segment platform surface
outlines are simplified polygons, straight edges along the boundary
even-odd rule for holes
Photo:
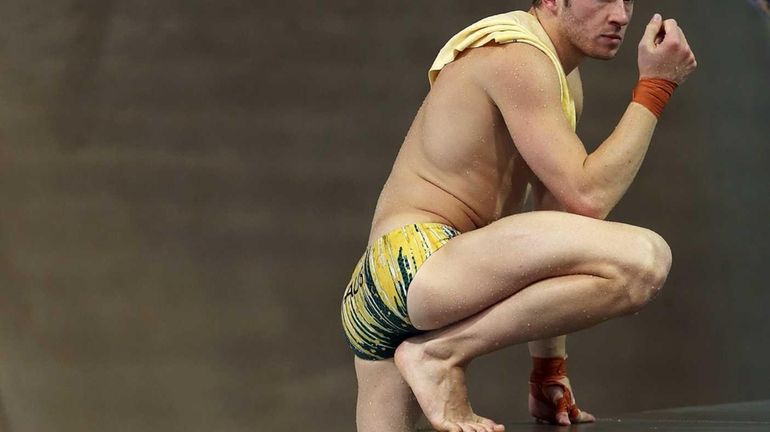
[[[537,424],[533,422],[529,422],[506,424],[506,432],[519,432],[523,431],[546,432],[556,431],[627,432],[655,431],[660,432],[693,432],[697,431],[714,432],[770,432],[770,400],[761,401],[716,405],[688,407],[642,412],[623,415],[615,418],[600,418],[597,423],[577,425],[563,427]]]

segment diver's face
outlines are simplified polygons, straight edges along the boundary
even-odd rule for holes
[[[634,4],[633,0],[570,0],[567,5],[567,0],[560,0],[559,5],[559,13],[562,19],[563,32],[574,46],[588,57],[600,59],[611,59],[615,57],[623,41],[627,27],[632,17]]]

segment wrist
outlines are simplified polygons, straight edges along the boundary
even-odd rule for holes
[[[648,109],[655,117],[659,119],[675,90],[679,86],[675,82],[660,78],[641,78],[638,82],[633,92],[632,101],[641,105]]]
[[[532,341],[528,343],[529,352],[531,357],[550,358],[560,357],[562,358],[566,357],[566,335],[555,337]]]
[[[552,358],[546,358],[532,357],[532,369],[530,373],[530,381],[541,381],[550,378],[564,377],[567,376],[567,358],[562,358],[558,357]]]
[[[530,358],[566,358],[567,354],[565,349],[556,347],[550,348],[538,347],[538,349],[530,349]]]

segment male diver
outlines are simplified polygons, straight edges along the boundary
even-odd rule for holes
[[[535,0],[531,9],[492,16],[470,26],[449,40],[429,72],[432,87],[417,114],[377,203],[367,249],[355,269],[342,301],[342,324],[352,349],[358,382],[357,423],[359,432],[412,431],[421,410],[435,430],[458,432],[502,431],[503,425],[475,414],[468,401],[464,370],[473,359],[511,345],[528,342],[534,365],[530,377],[529,411],[536,419],[562,425],[595,421],[595,417],[577,407],[566,369],[565,335],[641,309],[660,291],[672,262],[670,247],[659,235],[647,229],[604,220],[631,185],[643,161],[659,118],[674,90],[696,67],[696,60],[676,20],[653,16],[638,47],[639,81],[627,110],[610,136],[590,155],[574,131],[582,109],[582,86],[577,66],[586,58],[613,59],[620,47],[633,12],[633,0]],[[531,188],[535,211],[524,213],[522,206]]]

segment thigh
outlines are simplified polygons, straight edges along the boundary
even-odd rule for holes
[[[543,279],[576,274],[591,275],[606,278],[621,277],[624,269],[639,267],[641,262],[653,256],[652,250],[661,239],[652,231],[629,225],[599,220],[562,212],[531,212],[504,218],[485,227],[461,235],[451,240],[428,259],[418,271],[409,287],[407,302],[409,316],[413,324],[421,330],[436,329],[471,316],[512,295],[523,288]]]

